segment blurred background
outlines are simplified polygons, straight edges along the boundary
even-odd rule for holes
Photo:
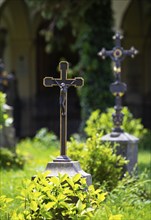
[[[5,63],[7,72],[13,75],[14,79],[14,86],[9,90],[10,103],[14,108],[14,123],[16,131],[16,135],[19,137],[33,136],[39,128],[46,127],[58,134],[59,134],[59,88],[44,88],[43,84],[43,77],[48,76],[59,77],[58,66],[60,60],[66,60],[70,63],[71,75],[76,76],[82,76],[85,80],[85,86],[78,91],[74,88],[69,88],[68,99],[68,135],[78,132],[80,126],[82,127],[88,117],[93,110],[98,109],[104,110],[106,108],[114,105],[114,101],[112,96],[109,91],[109,85],[113,80],[113,75],[111,67],[111,63],[109,59],[102,61],[96,54],[104,47],[110,50],[114,45],[112,38],[115,31],[121,31],[125,37],[122,41],[122,45],[126,50],[133,46],[139,50],[139,54],[133,59],[127,57],[123,63],[122,81],[127,83],[128,89],[123,101],[123,105],[127,105],[133,113],[135,117],[141,117],[145,127],[151,128],[151,41],[151,4],[150,0],[92,0],[88,1],[62,0],[0,0],[0,57]]]

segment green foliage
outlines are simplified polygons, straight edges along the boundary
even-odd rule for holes
[[[105,199],[106,193],[102,193],[100,189],[95,190],[92,185],[87,188],[86,181],[79,173],[72,178],[67,175],[59,175],[58,177],[46,178],[48,171],[44,174],[38,174],[33,181],[29,181],[24,185],[24,189],[21,191],[20,196],[16,197],[21,201],[21,203],[17,211],[14,212],[11,219],[16,219],[20,220],[25,219],[39,220],[46,219],[60,220],[75,219],[73,220],[79,219],[84,220],[92,218],[96,210]]]
[[[149,150],[151,149],[151,130],[147,130],[147,131],[142,137],[139,142],[139,145],[140,149]]]
[[[86,123],[86,126],[85,131],[88,136],[92,136],[98,133],[102,133],[106,134],[111,132],[113,127],[114,127],[112,119],[112,114],[113,114],[115,110],[113,108],[109,108],[105,111],[107,112],[102,112],[99,110],[94,111],[89,118]],[[128,109],[127,107],[123,107],[122,111],[124,115],[123,125],[121,126],[124,131],[133,135],[139,138],[143,137],[143,135],[147,133],[147,130],[146,130],[141,122],[141,119],[135,119],[132,114]]]
[[[151,199],[150,195],[146,193],[145,188],[148,181],[149,185],[151,181],[145,179],[147,174],[143,173],[138,177],[126,174],[124,178],[119,182],[116,188],[115,188],[109,193],[104,192],[100,189],[95,190],[93,184],[87,188],[85,179],[81,178],[80,173],[71,178],[66,175],[60,175],[57,177],[47,178],[45,177],[49,174],[47,173],[37,175],[34,181],[29,180],[23,181],[22,188],[18,196],[14,200],[3,195],[0,198],[1,220],[35,220],[46,220],[50,219],[57,220],[65,220],[69,219],[78,220],[127,220],[127,219],[132,220],[136,219],[139,220],[150,220],[150,211]],[[19,203],[17,209],[12,209],[12,203],[16,202],[17,199]]]
[[[2,127],[4,126],[8,126],[12,121],[12,120],[8,115],[6,112],[5,108],[4,107],[5,103],[6,105],[6,95],[4,93],[0,92],[0,129],[4,128]]]
[[[151,180],[145,180],[147,175],[143,172],[139,177],[135,176],[131,176],[127,174],[125,176],[120,182],[119,180],[118,186],[107,196],[106,203],[107,207],[110,207],[109,211],[108,209],[108,214],[110,214],[110,211],[111,209],[112,210],[112,214],[118,213],[122,214],[123,218],[121,219],[125,220],[129,219],[130,220],[135,220],[133,219],[142,220],[149,220],[150,218],[151,195],[151,194],[149,195],[146,191],[146,183],[151,184]],[[101,214],[102,210],[101,210],[99,211],[98,212],[98,217],[100,213]]]
[[[93,179],[95,183],[97,182],[101,184],[105,183],[110,191],[112,189],[117,185],[122,173],[122,169],[123,165],[127,163],[122,157],[116,154],[116,146],[112,146],[108,143],[101,143],[102,134],[106,133],[110,133],[113,127],[112,116],[113,111],[114,113],[114,108],[109,108],[105,113],[101,113],[101,111],[99,110],[93,111],[90,117],[87,121],[85,131],[88,137],[85,143],[79,140],[71,139],[71,142],[68,143],[69,149],[68,153],[70,157],[74,160],[79,160],[81,165],[87,172],[92,174]],[[123,129],[127,132],[141,138],[143,135],[148,134],[146,128],[145,130],[143,126],[140,119],[134,119],[132,114],[129,112],[128,108],[124,107],[123,109],[124,117],[123,125]]]
[[[25,163],[26,159],[22,154],[15,153],[17,152],[12,152],[11,150],[4,148],[0,148],[0,167],[6,169],[19,168],[23,168],[23,167]]]
[[[51,149],[57,149],[58,145],[59,147],[59,142],[56,135],[51,132],[48,132],[48,129],[44,128],[43,128],[39,130],[33,139],[29,139],[28,137],[27,139],[20,141],[20,142],[14,152],[14,149],[10,149],[0,148],[0,156],[1,154],[0,161],[0,166],[6,169],[15,168],[23,168],[24,164],[29,160],[33,159],[31,153],[30,153],[33,148],[36,148],[36,150],[38,153],[42,151],[42,150],[46,152],[47,154],[46,148]],[[27,149],[28,147],[28,151],[27,153]],[[24,150],[25,148],[26,150],[26,151]]]
[[[45,147],[55,146],[59,145],[59,142],[57,137],[53,132],[49,132],[47,128],[43,128],[38,131],[33,139],[33,143],[34,141],[36,145],[36,142],[38,145],[38,143],[44,146]]]
[[[120,155],[116,156],[116,147],[111,146],[109,143],[101,143],[101,136],[103,135],[96,134],[98,135],[94,135],[86,140],[86,142],[80,142],[73,139],[68,143],[68,153],[72,160],[78,160],[80,163],[83,169],[87,171],[89,173],[91,173],[92,177],[94,183],[99,183],[101,186],[104,182],[105,183],[107,188],[110,190],[116,186],[120,178],[121,178],[123,165],[127,163],[127,161]]]
[[[10,169],[12,170],[2,169],[1,172],[1,189],[2,199],[0,196],[0,220],[10,220],[12,217],[12,220],[28,220],[21,217],[25,206],[25,200],[21,200],[21,198],[15,198],[21,195],[22,199],[27,197],[23,195],[23,191],[30,191],[29,186],[32,182],[28,180],[36,173],[36,170],[44,170],[47,162],[50,160],[50,155],[58,156],[58,149],[55,147],[51,147],[47,148],[39,143],[34,141],[31,139],[27,139],[22,141],[18,144],[16,148],[17,152],[21,152],[23,155],[30,156],[31,160],[27,160],[23,169]],[[105,199],[96,210],[93,217],[88,219],[95,220],[136,220],[150,220],[150,183],[148,180],[149,176],[142,174],[130,181],[130,176],[125,177],[125,180],[120,180],[117,187],[107,194]],[[138,167],[139,173],[143,173],[147,166],[150,173],[150,151],[139,151],[138,163]],[[23,184],[22,182],[27,180],[27,184]],[[79,153],[79,158],[83,155]],[[106,193],[106,190],[101,191]],[[9,200],[4,200],[4,197]],[[40,202],[42,197],[39,197]],[[29,206],[28,200],[26,200],[26,201]],[[141,171],[139,169],[141,164]],[[85,167],[82,168],[87,171]],[[20,207],[22,203],[23,207]],[[40,188],[42,191],[42,186]]]
[[[9,216],[10,218],[9,214],[11,203],[13,200],[14,199],[8,198],[4,195],[3,195],[1,196],[0,197],[0,214],[1,220],[4,219],[10,219]]]
[[[87,26],[87,31],[80,33],[79,37],[76,43],[77,48],[80,54],[80,59],[77,68],[82,71],[85,82],[85,86],[80,90],[80,94],[82,110],[82,118],[84,123],[92,111],[97,109],[101,107],[104,110],[113,103],[113,98],[109,90],[109,85],[112,80],[112,73],[110,64],[110,60],[103,61],[97,57],[97,52],[104,47],[108,49],[112,48],[112,36],[113,34],[111,30],[112,24],[112,20],[111,1],[107,0],[105,1],[101,1],[97,0],[99,1],[94,1],[85,13],[84,17],[85,23]]]

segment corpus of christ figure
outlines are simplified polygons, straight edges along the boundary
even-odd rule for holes
[[[83,78],[79,77],[76,77],[72,79],[68,79],[67,76],[67,72],[69,68],[69,66],[68,62],[64,61],[59,62],[60,78],[46,77],[44,78],[43,83],[45,87],[49,87],[58,86],[60,89],[60,97],[59,101],[60,105],[60,143],[61,147],[60,152],[60,156],[55,159],[54,162],[70,162],[71,160],[66,154],[67,133],[67,96],[68,88],[72,86],[77,87],[79,87],[83,86],[84,82]]]

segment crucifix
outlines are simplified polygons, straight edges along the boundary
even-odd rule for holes
[[[67,77],[67,73],[69,68],[69,63],[65,61],[61,61],[59,64],[60,76],[60,78],[46,77],[43,80],[43,84],[45,87],[49,87],[58,86],[60,89],[60,97],[59,101],[60,107],[60,146],[61,144],[60,152],[60,156],[59,156],[53,161],[56,162],[69,162],[72,160],[66,155],[67,133],[67,98],[68,88],[72,86],[77,87],[82,87],[84,83],[84,82],[83,78],[79,77],[76,77],[72,79],[68,79]]]
[[[115,82],[110,85],[110,90],[115,97],[115,107],[114,105],[115,113],[112,115],[113,119],[114,127],[113,132],[123,132],[123,130],[121,128],[121,127],[123,120],[123,113],[121,112],[122,108],[121,103],[121,98],[125,93],[127,89],[127,85],[126,84],[121,82],[121,75],[120,77],[121,71],[121,63],[125,58],[127,56],[131,56],[132,58],[139,52],[133,47],[131,47],[130,50],[124,50],[122,46],[121,48],[121,40],[123,37],[118,31],[113,37],[113,38],[115,41],[115,48],[114,46],[112,50],[106,50],[105,48],[101,48],[103,49],[97,54],[100,56],[104,59],[109,56],[114,63],[114,68],[115,78],[116,76]]]

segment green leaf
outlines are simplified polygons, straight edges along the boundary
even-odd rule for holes
[[[31,201],[30,207],[32,209],[30,210],[37,211],[38,207],[36,202],[35,201]]]
[[[79,173],[75,175],[72,180],[73,180],[74,183],[79,181],[81,177],[81,174]]]
[[[70,178],[68,178],[67,181],[69,185],[73,188],[74,188],[74,183],[72,179]]]
[[[103,194],[98,194],[98,201],[101,202],[105,200],[107,193],[101,193]]]
[[[45,207],[47,210],[47,211],[55,206],[56,202],[47,202],[49,203],[45,205]]]
[[[52,177],[50,180],[51,182],[58,186],[60,183],[59,178],[57,177]]]
[[[63,175],[59,174],[60,182],[64,182],[68,177],[68,175],[66,174]]]
[[[77,209],[80,210],[82,209],[82,204],[81,200],[78,200],[76,204]]]

